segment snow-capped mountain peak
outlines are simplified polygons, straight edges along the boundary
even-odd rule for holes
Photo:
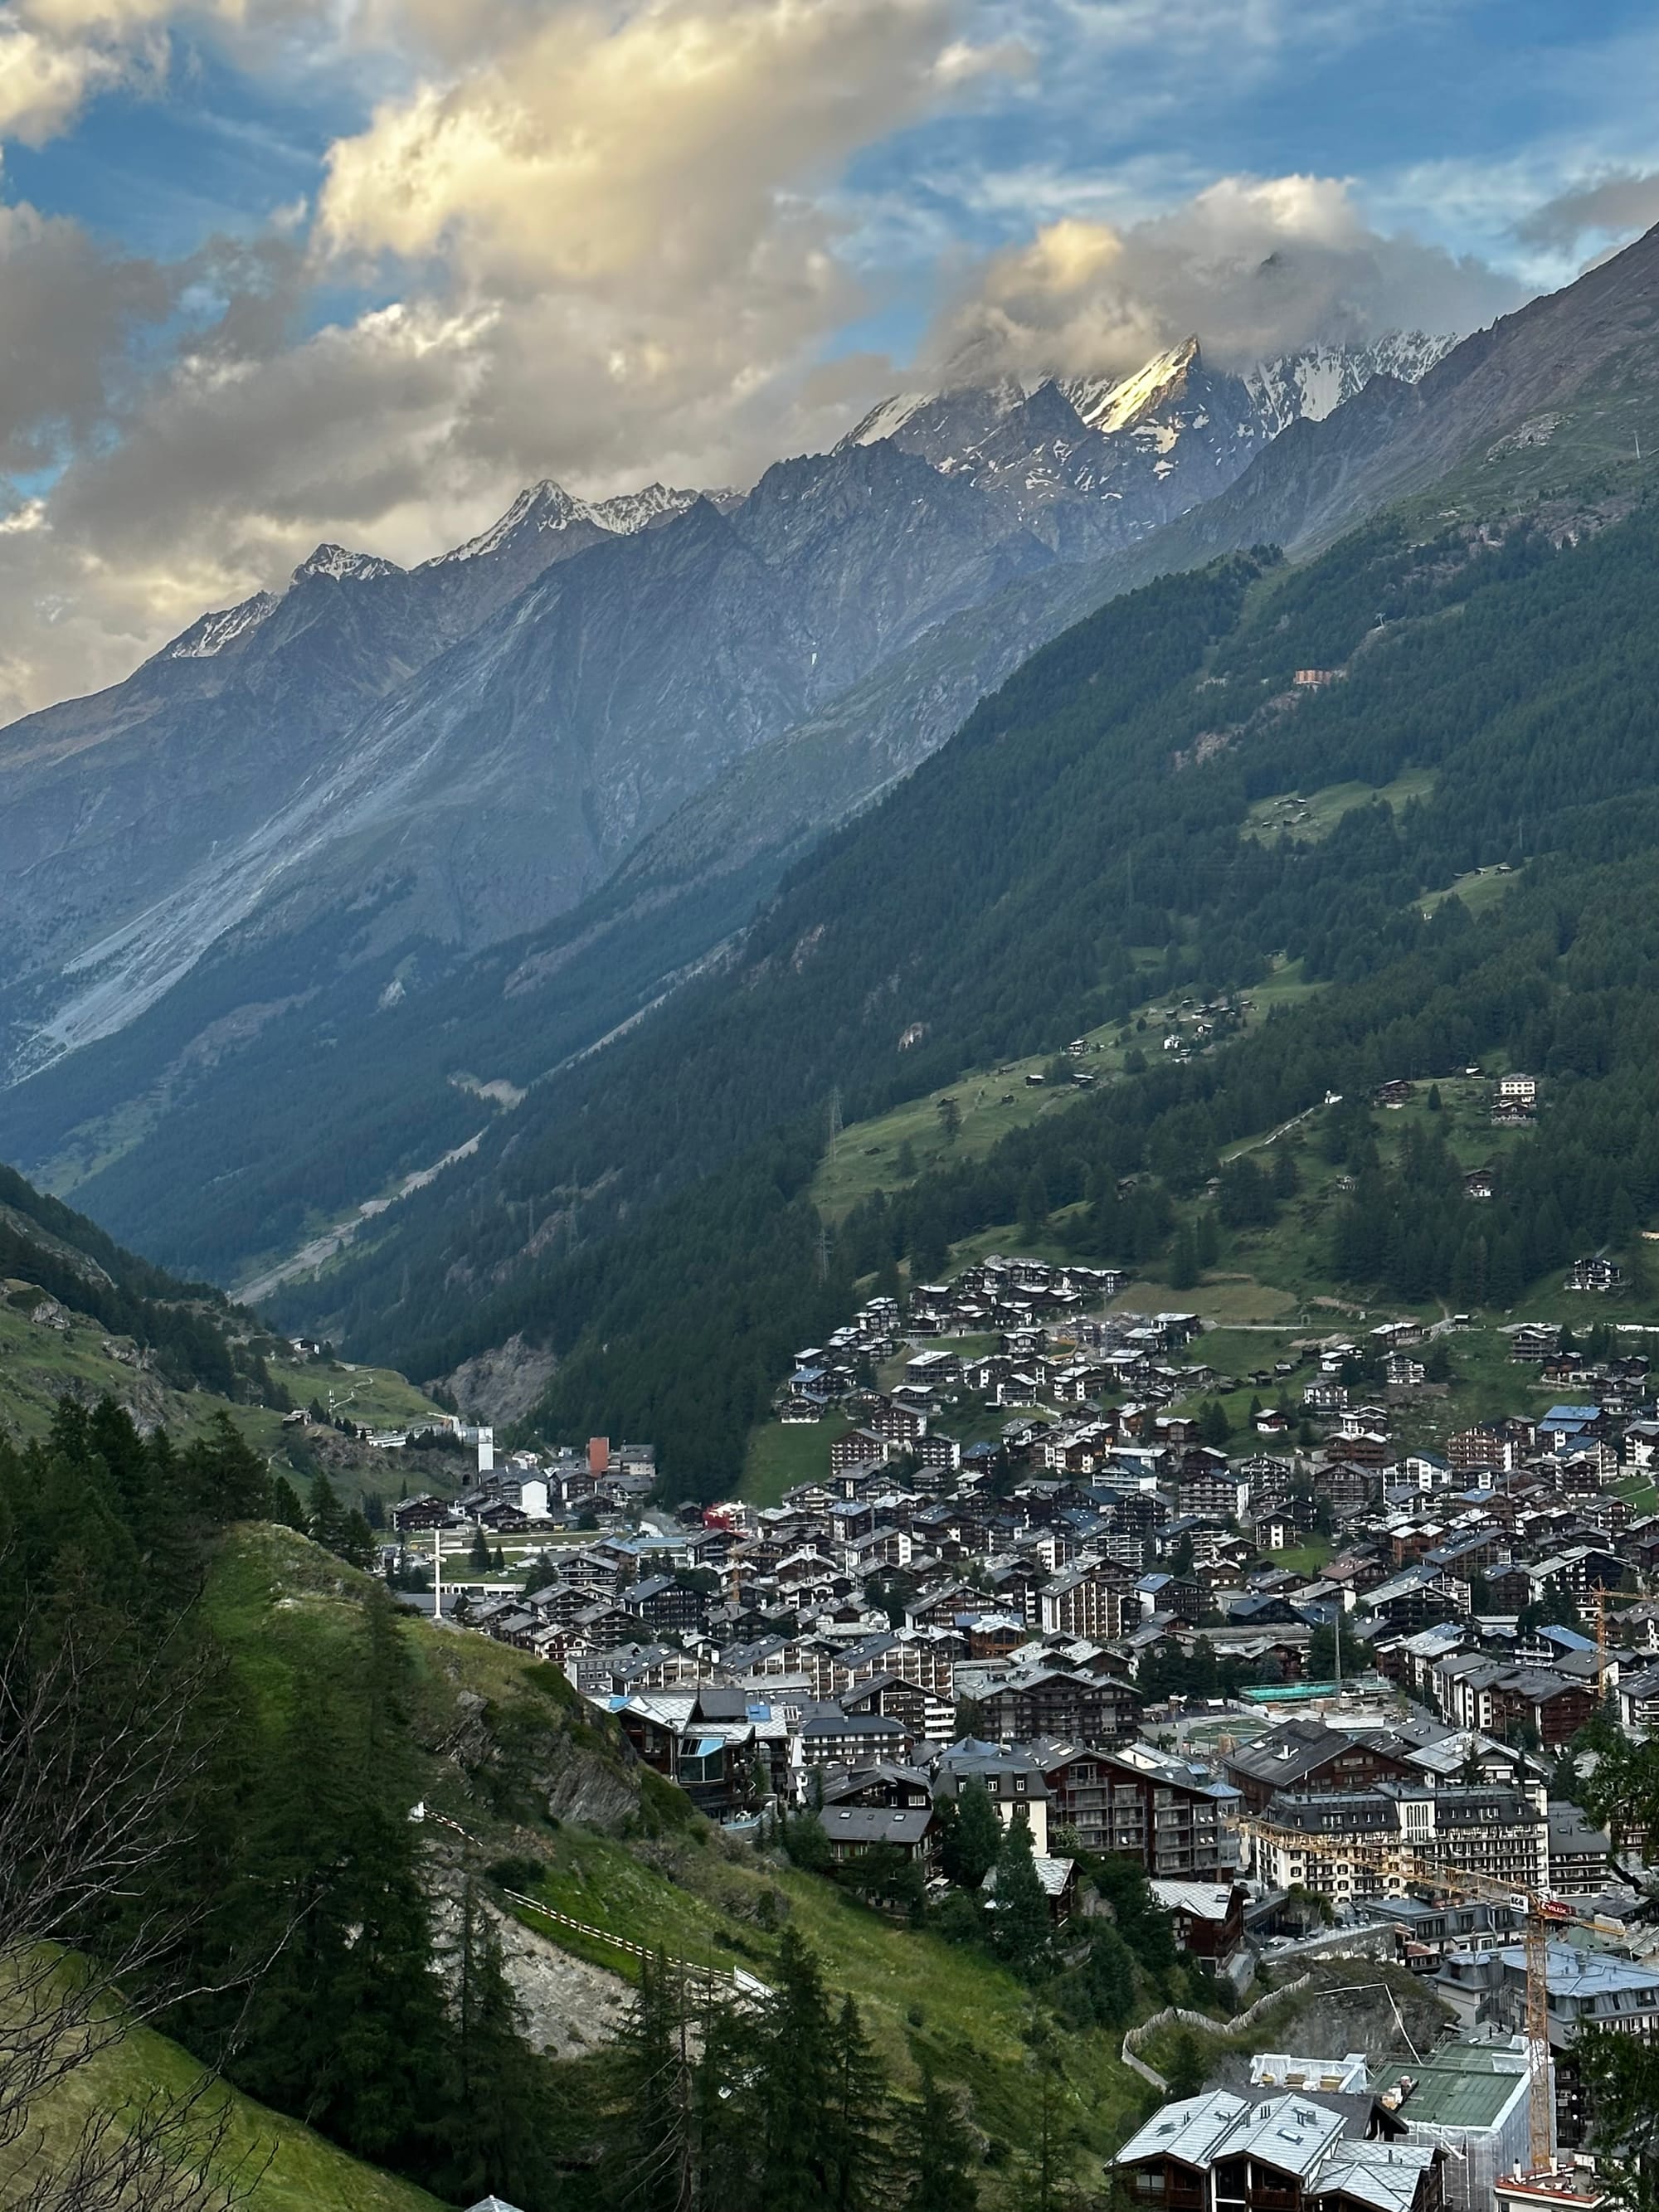
[[[612,536],[629,535],[685,511],[699,495],[694,492],[671,489],[654,483],[638,490],[592,503],[578,497],[551,480],[544,479],[520,492],[502,516],[481,534],[422,565],[429,569],[495,555],[509,545],[582,526]]]
[[[630,535],[681,514],[695,503],[700,495],[694,491],[666,487],[655,482],[638,490],[592,503],[587,510],[595,522],[617,535]]]
[[[979,488],[1066,558],[1085,557],[1134,540],[1226,489],[1267,443],[1298,418],[1322,419],[1380,374],[1414,381],[1455,341],[1416,333],[1396,334],[1363,347],[1319,344],[1237,373],[1218,369],[1205,358],[1196,335],[1164,349],[1128,375],[1051,377],[1030,388],[1006,376],[988,386],[955,385],[937,392],[902,392],[877,405],[842,441],[842,449],[885,441]]]
[[[1129,376],[1119,379],[1082,378],[1060,380],[1059,386],[1086,427],[1109,436],[1132,428],[1172,397],[1200,361],[1200,341],[1195,335],[1158,355]]]
[[[520,538],[567,530],[575,524],[593,520],[586,505],[554,482],[544,479],[520,491],[497,521],[474,538],[422,564],[428,568],[486,557]]]
[[[337,580],[365,580],[405,573],[395,563],[375,556],[351,550],[331,542],[320,544],[293,573],[292,581],[296,584],[319,576]]]
[[[1306,347],[1245,371],[1243,380],[1271,436],[1297,419],[1322,421],[1381,374],[1414,383],[1449,350],[1457,340],[1448,335],[1415,331],[1390,333],[1364,347],[1327,343]]]

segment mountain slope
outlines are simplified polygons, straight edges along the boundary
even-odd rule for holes
[[[530,1084],[647,1005],[690,960],[730,937],[790,855],[914,766],[1028,653],[1116,591],[1207,556],[1212,541],[1249,545],[1275,532],[1304,544],[1396,481],[1419,481],[1424,430],[1466,474],[1468,513],[1484,517],[1583,472],[1587,450],[1604,476],[1611,433],[1653,380],[1654,242],[1648,240],[1572,288],[1456,349],[1416,388],[1376,380],[1317,423],[1300,423],[1269,445],[1231,488],[1194,514],[1103,561],[1038,565],[1001,592],[935,620],[876,666],[781,734],[739,751],[676,812],[665,780],[661,826],[635,810],[617,841],[635,841],[593,903],[540,936],[457,968],[449,945],[408,934],[423,913],[447,931],[448,900],[495,912],[496,866],[454,875],[410,839],[374,874],[372,837],[351,846],[338,898],[251,922],[131,1033],[0,1103],[0,1140],[149,1248],[234,1279],[257,1255],[276,1255],[461,1146],[526,1141],[514,1115],[495,1129],[463,1082]],[[607,827],[560,823],[562,849],[601,868]],[[604,546],[568,563],[538,591],[577,590],[583,567],[611,555]],[[811,508],[786,469],[773,512]],[[319,1115],[312,1072],[320,1062],[341,1068]],[[502,897],[509,896],[515,818],[499,857]],[[457,756],[465,753],[464,686],[453,692]],[[841,587],[847,569],[823,558],[815,573]],[[1026,559],[1044,551],[1024,532]]]
[[[723,520],[703,508],[641,544],[592,547],[422,672],[354,731],[340,763],[166,899],[77,994],[76,1035],[116,1024],[152,994],[156,1007],[0,1104],[0,1141],[67,1189],[95,1175],[87,1195],[131,1237],[225,1274],[307,1235],[480,1133],[451,1076],[529,1082],[628,1018],[741,923],[790,853],[941,743],[978,695],[1056,627],[1062,606],[1094,604],[1111,588],[1097,568],[1054,568],[1053,549],[998,489],[1012,477],[868,442],[867,428],[828,459],[782,464]],[[1066,488],[1115,531],[1139,530],[1176,495],[1159,488],[1160,455],[1203,440],[1204,393],[1219,388],[1191,345],[1111,395],[1078,391],[1164,504]],[[313,1057],[349,1030],[356,1106],[344,1146],[331,1129],[272,1181],[254,1140]],[[179,1218],[146,1133],[194,1096],[203,1102],[196,1141],[222,1158],[211,1196],[191,1190],[185,1211],[216,1210],[211,1232]],[[505,961],[456,968],[456,954],[586,890],[592,905]],[[1346,354],[1321,385],[1279,363],[1263,407],[1324,404],[1333,379],[1369,373]],[[1077,414],[1053,384],[1012,410],[1029,429],[1034,407]],[[433,566],[463,568],[493,555],[490,544]],[[1046,570],[1070,580],[1060,594],[1032,595]],[[535,1000],[500,1018],[502,988]],[[250,1212],[250,1176],[268,1186]],[[431,1039],[452,1043],[434,1069]]]
[[[1659,380],[1653,321],[1659,308],[1659,231],[1569,287],[1441,354],[1436,340],[1380,355],[1375,376],[1358,383],[1351,358],[1318,350],[1254,374],[1259,408],[1282,430],[1222,492],[1133,544],[1097,560],[1048,568],[967,617],[943,624],[799,728],[737,764],[629,859],[622,880],[655,890],[696,872],[750,866],[764,849],[793,854],[824,820],[838,818],[912,769],[1032,652],[1112,597],[1160,574],[1262,543],[1304,555],[1356,521],[1457,470],[1459,512],[1479,518],[1592,483],[1601,491],[1617,485]],[[1295,421],[1284,421],[1286,386],[1297,390]]]
[[[629,499],[589,507],[546,483],[529,489],[484,536],[413,571],[331,545],[319,546],[295,572],[288,589],[199,619],[118,687],[31,715],[0,733],[0,939],[10,973],[0,1000],[9,1059],[25,1066],[104,1032],[161,991],[211,937],[213,915],[242,911],[258,897],[295,812],[326,805],[330,779],[350,756],[349,733],[363,714],[558,562],[671,521],[693,498],[655,486]]]
[[[562,1359],[547,1415],[651,1428],[684,1482],[719,1484],[756,1381],[843,1312],[852,1276],[905,1251],[927,1266],[948,1239],[1019,1214],[1036,1139],[1022,1133],[903,1208],[852,1219],[827,1268],[815,1266],[817,1227],[806,1195],[833,1089],[847,1120],[1104,1023],[1121,1024],[1161,993],[1248,991],[1277,959],[1325,988],[1315,1006],[1205,1063],[1133,1079],[1040,1124],[1048,1199],[1082,1200],[1150,1165],[1176,1190],[1206,1144],[1188,1106],[1236,1083],[1216,1134],[1257,1131],[1395,1056],[1450,1066],[1493,1046],[1551,1065],[1549,1035],[1525,1045],[1525,1009],[1565,1005],[1574,935],[1534,934],[1551,898],[1613,915],[1629,887],[1598,866],[1659,848],[1659,799],[1648,704],[1659,669],[1644,610],[1659,570],[1659,526],[1631,485],[1577,501],[1571,522],[1381,520],[1298,570],[1241,556],[1119,600],[1036,655],[907,782],[798,869],[732,966],[592,1061],[546,1085],[453,1177],[421,1197],[381,1244],[286,1310],[334,1316],[367,1345],[398,1343],[428,1373],[512,1328],[544,1339]],[[1242,835],[1252,805],[1273,794],[1406,777],[1431,793],[1397,812],[1360,807],[1317,843]],[[1516,892],[1472,927],[1450,889],[1476,866],[1530,859],[1543,872],[1537,896]],[[1089,1215],[1085,1251],[1169,1231],[1108,1211]],[[1612,1190],[1575,1187],[1561,1205],[1579,1234],[1603,1235]],[[1638,1048],[1659,1008],[1644,999],[1619,1034]],[[1659,1193],[1642,1140],[1628,1200]],[[1346,673],[1298,690],[1297,668]]]

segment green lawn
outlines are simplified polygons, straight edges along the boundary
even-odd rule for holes
[[[1027,1076],[1045,1073],[1053,1055],[1041,1054],[965,1073],[954,1082],[842,1130],[820,1164],[811,1191],[814,1204],[834,1220],[878,1188],[891,1191],[908,1181],[899,1171],[898,1152],[908,1143],[919,1172],[947,1164],[953,1158],[979,1158],[1008,1132],[1070,1108],[1085,1094],[1073,1085],[1028,1085]],[[1137,1052],[1150,1062],[1160,1056],[1164,1036],[1179,1031],[1194,1040],[1194,1001],[1149,1005],[1126,1024],[1107,1024],[1084,1034],[1087,1050],[1074,1064],[1102,1085],[1122,1075],[1127,1055]],[[1297,966],[1285,967],[1244,994],[1244,1028],[1255,1026],[1277,1007],[1297,1004],[1321,987],[1303,982]],[[961,1123],[955,1140],[948,1139],[939,1109],[946,1097],[955,1100]]]
[[[1316,1577],[1321,1573],[1332,1556],[1332,1545],[1328,1540],[1315,1537],[1300,1545],[1269,1555],[1274,1565],[1298,1574]]]
[[[844,1414],[833,1412],[814,1425],[787,1425],[774,1419],[755,1426],[749,1437],[739,1492],[740,1496],[759,1505],[777,1505],[788,1490],[816,1480],[827,1480],[830,1470],[830,1449],[833,1442],[854,1425]]]
[[[1495,866],[1471,871],[1455,878],[1451,884],[1426,896],[1420,904],[1425,916],[1430,915],[1447,898],[1456,896],[1472,914],[1480,914],[1502,899],[1520,878],[1517,872],[1509,868]]]

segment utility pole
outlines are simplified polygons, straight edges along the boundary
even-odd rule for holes
[[[833,1086],[830,1095],[828,1112],[828,1156],[833,1160],[836,1156],[839,1139],[842,1129],[842,1096],[839,1085]]]
[[[433,1533],[434,1545],[434,1626],[439,1625],[441,1619],[441,1529],[434,1527]]]

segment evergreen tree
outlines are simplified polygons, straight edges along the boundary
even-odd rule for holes
[[[923,2068],[920,2100],[905,2113],[900,2132],[900,2154],[905,2181],[902,2202],[906,2212],[975,2212],[979,2197],[974,2171],[976,2161],[973,2144],[953,2097],[939,2087],[930,2069]]]
[[[325,1474],[319,1470],[313,1476],[309,1488],[308,1516],[309,1531],[313,1540],[331,1551],[337,1551],[344,1534],[346,1517],[337,1492]]]
[[[718,2212],[769,2212],[762,2197],[762,2129],[758,2088],[763,2029],[752,2016],[723,2002],[708,2007],[701,2020],[702,2047],[692,2084],[692,2123],[699,2203]]]
[[[307,1532],[308,1523],[305,1508],[293,1485],[285,1475],[275,1474],[271,1479],[267,1510],[268,1517],[276,1524],[287,1527],[303,1534]]]
[[[994,1945],[999,1954],[1021,1974],[1033,1972],[1048,1949],[1050,1928],[1047,1898],[1036,1869],[1030,1824],[1024,1807],[1018,1808],[1005,1832],[997,1862],[992,1921]]]
[[[828,2003],[817,1959],[795,1932],[787,1927],[779,1946],[773,1995],[767,2006],[757,2087],[760,2120],[763,2197],[769,2212],[818,2212],[830,2203],[832,2147],[823,2121],[835,2104],[835,2072]]]
[[[374,1565],[378,1557],[378,1547],[374,1535],[361,1510],[355,1507],[346,1517],[337,1547],[339,1556],[354,1566],[365,1570]]]
[[[464,1884],[455,1948],[449,2094],[440,2138],[440,2160],[433,2183],[451,2202],[471,2204],[487,2194],[497,2194],[532,2212],[548,2203],[556,2185],[548,2147],[552,2103],[551,2078],[546,2063],[524,2039],[522,2014],[504,1971],[499,1939],[471,1881]]]
[[[974,1778],[963,1784],[957,1795],[955,1820],[945,1841],[943,1865],[948,1878],[963,1888],[976,1893],[996,1861],[1002,1845],[1002,1827],[985,1783]]]
[[[855,2002],[847,1996],[831,2030],[830,2054],[830,2101],[823,2118],[827,2143],[825,2203],[829,2212],[868,2212],[881,2201],[890,2155],[886,2136],[888,2095],[884,2074],[865,2034]]]
[[[1217,1449],[1224,1447],[1231,1432],[1225,1408],[1219,1400],[1212,1399],[1205,1401],[1199,1413],[1199,1431],[1201,1441],[1207,1446]]]
[[[834,1863],[829,1837],[820,1814],[810,1808],[783,1820],[781,1840],[792,1863],[811,1873],[828,1873]]]
[[[1186,1290],[1195,1287],[1199,1279],[1199,1267],[1194,1234],[1190,1224],[1183,1222],[1176,1235],[1170,1264],[1169,1279],[1171,1289]]]
[[[470,1571],[476,1575],[482,1575],[489,1571],[490,1562],[489,1544],[483,1528],[479,1528],[475,1530],[469,1550],[468,1561]]]
[[[698,2102],[690,2053],[685,1988],[678,1972],[661,1952],[642,1962],[641,1979],[607,2063],[599,2196],[603,2203],[640,2212],[678,2212],[689,2200],[688,2181],[698,2158],[694,2111]],[[703,2065],[720,2063],[705,2050]]]

